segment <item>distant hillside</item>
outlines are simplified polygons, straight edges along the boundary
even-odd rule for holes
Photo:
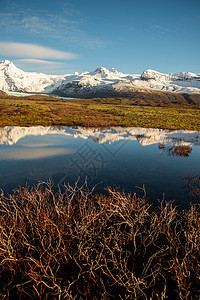
[[[5,98],[7,96],[6,92],[0,90],[0,96],[1,98]]]

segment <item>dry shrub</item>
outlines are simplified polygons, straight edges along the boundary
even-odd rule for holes
[[[176,156],[185,157],[189,157],[189,155],[192,151],[192,148],[190,146],[186,145],[181,145],[177,146],[173,145],[174,146],[169,147],[169,150],[168,148],[169,155]]]
[[[186,145],[180,145],[176,146],[176,145],[169,146],[165,146],[165,145],[160,143],[158,146],[158,149],[164,152],[164,151],[168,151],[167,152],[169,156],[189,157],[190,153],[192,152],[192,148],[190,146]]]
[[[165,150],[166,148],[165,144],[161,143],[158,144],[158,149],[161,150]]]
[[[65,192],[53,192],[50,185],[43,186],[39,185],[33,188],[20,188],[8,197],[1,195],[0,232],[0,299],[167,299],[197,299],[199,294],[200,265],[199,248],[200,227],[199,210],[198,205],[192,205],[189,210],[178,211],[172,203],[162,201],[158,207],[154,208],[147,202],[145,192],[143,197],[137,197],[137,195],[125,194],[109,188],[106,195],[95,195],[83,185],[80,189],[76,183],[74,187],[68,186]]]

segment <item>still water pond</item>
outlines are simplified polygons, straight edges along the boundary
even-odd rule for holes
[[[182,131],[168,131],[156,129],[130,128],[113,128],[101,130],[97,129],[86,129],[79,127],[10,127],[0,128],[0,188],[6,192],[10,192],[19,185],[32,185],[39,181],[44,182],[50,179],[54,187],[61,186],[68,182],[72,184],[79,178],[80,184],[87,177],[88,185],[92,187],[98,183],[96,191],[101,192],[106,186],[119,187],[129,192],[141,192],[140,188],[144,185],[149,198],[154,202],[162,198],[164,193],[167,200],[175,199],[178,205],[187,203],[188,199],[184,185],[184,178],[188,175],[198,175],[200,171],[200,132]]]

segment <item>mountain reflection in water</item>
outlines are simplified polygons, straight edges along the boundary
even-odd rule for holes
[[[40,181],[44,182],[50,178],[54,186],[62,186],[67,183],[73,184],[80,176],[80,183],[87,178],[89,186],[93,186],[97,183],[99,183],[96,190],[101,192],[107,186],[119,186],[127,192],[138,192],[137,186],[141,187],[145,185],[147,194],[152,201],[156,201],[162,198],[165,192],[165,198],[169,200],[174,199],[180,204],[187,202],[187,196],[184,192],[184,177],[188,175],[195,175],[200,173],[200,132],[178,130],[174,131],[144,128],[127,128],[117,127],[105,129],[100,129],[76,127],[17,127],[12,126],[8,127],[0,128],[0,188],[8,192],[19,185],[34,184]]]

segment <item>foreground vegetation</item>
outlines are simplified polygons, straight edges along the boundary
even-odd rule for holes
[[[77,183],[74,188],[67,186],[65,192],[53,192],[50,185],[39,185],[33,189],[21,188],[8,197],[1,195],[0,234],[0,299],[7,299],[169,299],[199,299],[200,275],[200,229],[199,206],[194,204],[187,210],[177,210],[175,206],[162,200],[159,207],[154,208],[147,202],[145,192],[143,198],[135,195],[127,195],[108,188],[107,195],[93,195],[85,186],[78,188]],[[196,182],[190,177],[190,188],[196,186]]]
[[[50,96],[39,96],[19,97],[5,97],[0,99],[0,126],[18,125],[21,126],[33,126],[37,125],[50,126],[58,126],[62,125],[71,126],[101,127],[118,126],[125,126],[148,127],[168,129],[177,129],[200,130],[200,107],[198,104],[192,105],[169,104],[165,105],[155,101],[146,103],[145,105],[141,105],[142,102],[134,101],[130,99],[79,99],[69,100],[54,98]]]

